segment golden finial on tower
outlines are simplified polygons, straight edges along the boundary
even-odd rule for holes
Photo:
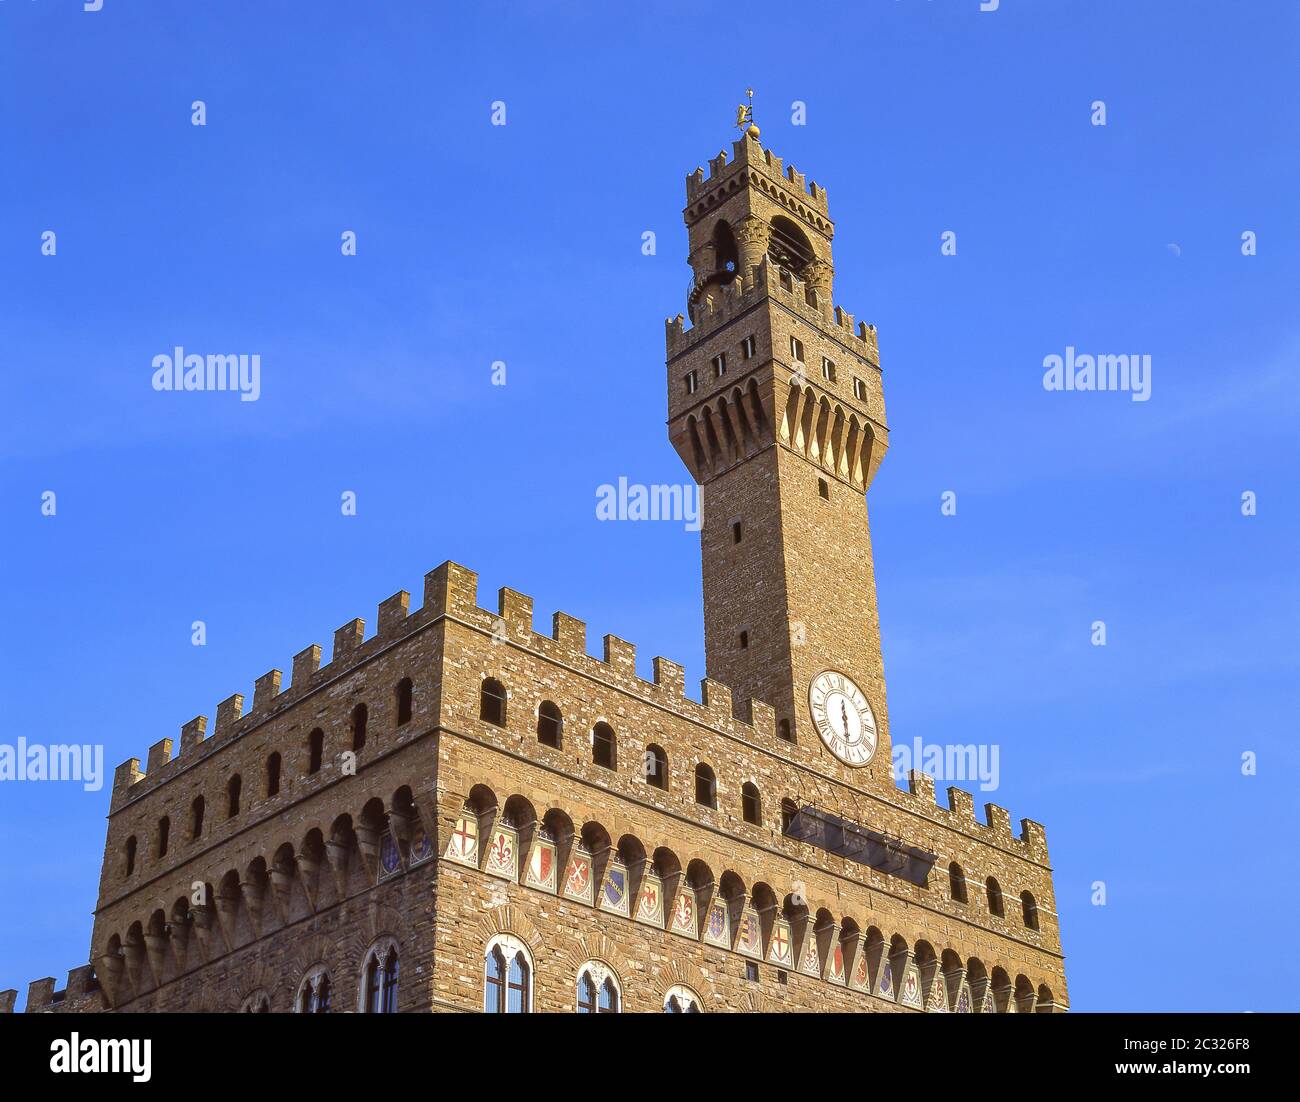
[[[747,135],[757,139],[760,133],[759,129],[753,120],[753,88],[747,88],[746,92],[748,103],[738,105],[735,126],[743,129]]]

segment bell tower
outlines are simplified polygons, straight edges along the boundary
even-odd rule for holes
[[[779,733],[793,742],[798,759],[860,787],[892,787],[887,712],[866,494],[888,444],[875,330],[833,304],[832,234],[827,193],[761,146],[758,128],[751,125],[735,144],[730,161],[724,152],[686,177],[686,218],[692,274],[686,313],[667,321],[668,425],[674,447],[703,491],[702,551],[707,675],[731,688],[734,700],[757,698],[775,708]]]

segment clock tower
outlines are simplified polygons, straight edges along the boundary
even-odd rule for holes
[[[832,223],[826,191],[762,147],[757,126],[750,126],[734,144],[734,156],[721,154],[686,179],[691,278],[686,313],[667,321],[669,432],[675,448],[703,492],[702,548],[706,654],[709,677],[730,687],[734,700],[759,699],[775,708],[778,733],[792,743],[791,754],[809,767],[863,788],[892,788],[887,712],[866,494],[888,444],[875,330],[833,304]]]

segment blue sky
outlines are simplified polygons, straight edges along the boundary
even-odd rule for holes
[[[449,557],[479,571],[482,605],[504,584],[534,596],[539,626],[558,608],[636,643],[644,674],[659,653],[703,676],[698,536],[670,523],[598,523],[593,506],[601,482],[682,482],[665,430],[663,319],[685,305],[684,175],[732,142],[734,105],[751,84],[765,144],[830,190],[838,303],[878,327],[892,446],[870,495],[893,739],[998,744],[1002,785],[986,798],[1047,825],[1074,1009],[1296,1010],[1300,972],[1288,938],[1299,902],[1294,785],[1300,652],[1298,465],[1300,9],[1289,3],[1004,0],[990,13],[975,0],[872,0],[799,13],[788,4],[512,4],[465,12],[442,4],[346,4],[106,2],[98,13],[66,0],[0,0],[0,351],[7,405],[0,455],[6,631],[0,673],[8,719],[0,741],[102,742],[108,771],[260,676],[357,614],[373,625],[375,604]],[[86,959],[108,799],[75,784],[0,785],[0,989],[65,971]],[[154,392],[151,359],[175,347],[261,354],[261,398]],[[1151,355],[1152,397],[1044,391],[1043,358],[1065,351]],[[342,231],[357,232],[358,256],[340,256]],[[491,101],[507,103],[507,126],[490,126]],[[358,516],[341,516],[341,491],[357,493]],[[207,622],[207,646],[190,645],[193,620]],[[1090,645],[1092,621],[1106,621],[1107,646]],[[193,100],[206,101],[207,126],[190,125]],[[1106,101],[1107,126],[1090,125],[1093,100]],[[43,231],[57,232],[57,256],[41,256]],[[943,231],[957,233],[957,256],[940,255]],[[1242,776],[1242,752],[1258,754],[1258,775]],[[1245,230],[1258,234],[1258,256],[1241,255]],[[490,385],[495,360],[507,363],[507,386]],[[52,488],[58,516],[39,513]]]

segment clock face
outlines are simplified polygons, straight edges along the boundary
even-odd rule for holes
[[[809,689],[809,705],[812,718],[819,734],[826,747],[845,764],[856,767],[868,764],[874,755],[878,740],[874,714],[865,696],[851,679],[835,671],[823,671],[811,681]]]

